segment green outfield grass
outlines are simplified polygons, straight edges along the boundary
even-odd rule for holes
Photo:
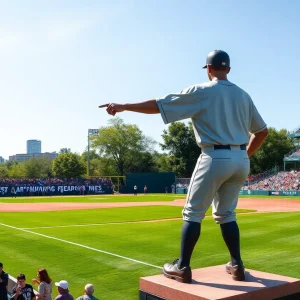
[[[5,213],[1,213],[1,218],[0,223],[3,223],[21,228],[27,228],[29,229],[37,227],[52,226],[79,225],[92,224],[105,224],[158,220],[170,219],[176,218],[181,219],[182,207],[162,206],[151,206],[147,207],[137,207],[115,208],[84,210],[58,211],[50,212],[43,212]],[[237,213],[244,213],[255,212],[255,210],[237,209]],[[211,207],[207,212],[207,216],[211,216]]]
[[[169,194],[150,194],[146,195],[142,194],[138,194],[138,196],[128,195],[117,196],[113,195],[97,195],[75,196],[58,196],[46,197],[48,196],[40,197],[19,197],[15,198],[7,197],[0,198],[0,203],[29,203],[52,202],[94,202],[92,203],[99,202],[141,202],[164,201],[172,201],[176,199],[184,199],[187,195]]]
[[[63,211],[28,213],[1,213],[0,222],[0,259],[4,264],[4,270],[16,277],[18,273],[23,272],[27,275],[28,283],[35,276],[37,268],[46,267],[55,282],[64,279],[69,281],[71,293],[76,297],[82,293],[83,287],[86,283],[94,283],[96,288],[96,296],[106,300],[138,300],[139,278],[161,273],[160,267],[166,262],[170,262],[178,256],[180,243],[181,219],[150,222],[140,222],[144,220],[152,220],[168,218],[180,218],[182,207],[152,206],[85,210],[79,211]],[[246,267],[259,270],[295,277],[299,277],[300,261],[299,252],[300,236],[299,232],[300,222],[300,212],[294,213],[240,214],[238,218],[241,231],[242,254]],[[227,263],[229,257],[218,227],[210,216],[204,220],[202,228],[201,238],[195,250],[192,261],[192,268],[197,268]],[[56,296],[55,286],[52,295]]]
[[[0,203],[27,203],[50,202],[94,202],[92,203],[101,202],[142,202],[165,201],[173,201],[177,199],[185,199],[187,195],[183,194],[150,194],[146,195],[142,194],[138,194],[138,196],[128,195],[117,196],[113,195],[97,195],[75,196],[58,196],[46,197],[48,196],[40,197],[19,197],[15,198],[7,197],[0,197]],[[239,198],[262,198],[271,200],[278,199],[300,200],[300,196],[270,196],[248,195],[240,195]]]
[[[36,203],[59,202],[91,202],[95,203],[116,202],[142,202],[165,201],[173,201],[177,199],[185,199],[187,195],[183,194],[150,194],[146,195],[142,194],[138,194],[138,196],[128,195],[117,196],[113,195],[97,195],[75,196],[58,196],[46,197],[48,196],[40,197],[19,197],[15,198],[7,197],[0,197],[0,203]],[[239,198],[262,198],[271,200],[278,199],[300,200],[300,196],[274,196],[252,195],[240,195]]]

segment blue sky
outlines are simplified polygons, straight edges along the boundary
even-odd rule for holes
[[[98,105],[108,102],[131,102],[150,99],[178,91],[192,84],[208,81],[206,72],[201,69],[210,50],[223,49],[231,55],[232,70],[229,79],[246,90],[250,95],[269,126],[291,130],[300,125],[299,110],[299,97],[297,93],[298,75],[300,68],[300,20],[298,14],[300,10],[300,1],[217,0],[213,1],[203,0],[169,1],[148,0],[138,1],[54,1],[19,1],[9,0],[0,2],[0,82],[1,112],[0,125],[1,133],[0,156],[6,157],[18,153],[26,153],[26,139],[42,139],[42,151],[57,151],[61,148],[66,147],[80,153],[86,149],[88,128],[98,128],[106,125],[110,116],[103,110],[97,109]],[[137,124],[145,133],[160,142],[163,129],[167,128],[159,115],[147,116],[126,112],[119,115],[128,123]]]

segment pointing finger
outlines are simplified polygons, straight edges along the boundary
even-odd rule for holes
[[[107,107],[111,104],[102,104],[104,105],[100,105],[99,108],[102,108]]]

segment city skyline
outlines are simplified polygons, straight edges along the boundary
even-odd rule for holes
[[[0,155],[0,163],[4,163],[6,161],[15,160],[19,161],[23,161],[31,157],[38,157],[47,156],[47,155],[52,157],[60,151],[46,151],[42,152],[41,145],[42,145],[42,141],[41,140],[33,139],[28,139],[30,140],[26,140],[26,151],[22,152],[19,152],[11,153],[7,158]],[[5,160],[1,162],[1,158]],[[18,158],[19,155],[19,160]]]
[[[298,113],[298,95],[295,90],[293,79],[298,77],[300,41],[294,38],[300,35],[300,21],[298,17],[300,1],[292,0],[286,5],[279,1],[272,1],[272,10],[268,0],[245,2],[235,0],[225,1],[186,0],[188,1],[133,1],[129,3],[119,0],[111,2],[102,1],[80,2],[55,0],[51,3],[29,0],[25,2],[1,2],[0,15],[2,22],[0,29],[0,71],[2,111],[7,112],[1,116],[0,123],[2,141],[0,149],[0,155],[6,159],[14,153],[26,153],[26,141],[30,136],[43,141],[43,152],[57,151],[61,148],[71,148],[72,152],[82,153],[86,150],[88,129],[106,126],[110,117],[105,112],[98,109],[98,105],[109,102],[133,102],[156,98],[179,91],[191,85],[207,81],[207,73],[201,69],[209,52],[215,49],[222,49],[230,54],[232,68],[228,79],[242,87],[249,93],[268,126],[278,129],[285,128],[290,131],[299,126]],[[166,128],[160,115],[148,116],[126,112],[120,116],[125,122],[138,125],[145,135],[151,137],[158,142],[162,142],[161,135]],[[200,11],[213,12],[213,21],[210,13],[198,15]]]
[[[13,151],[6,157],[4,157],[0,152],[0,157],[4,158],[4,160],[8,161],[10,156],[18,155],[23,154],[33,154],[33,152],[28,151],[28,142],[31,141],[38,141],[42,144],[43,141],[40,139],[34,139],[30,138],[32,139],[27,139],[24,141],[24,145],[23,149],[25,150],[21,151],[18,152],[14,151]],[[71,148],[66,146],[67,147],[60,147],[59,149],[53,150],[48,150],[42,151],[36,152],[34,153],[59,153],[59,151],[63,148]],[[0,146],[0,150],[1,152],[1,148]],[[70,150],[73,152],[75,152],[71,150],[73,149]],[[81,154],[83,153],[78,153]],[[42,145],[41,146],[42,148]]]

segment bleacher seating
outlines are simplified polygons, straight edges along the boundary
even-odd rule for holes
[[[296,171],[292,170],[294,171],[284,172],[280,172],[266,179],[261,180],[248,186],[244,186],[242,190],[274,190],[279,191],[296,190],[300,190],[300,170]]]

